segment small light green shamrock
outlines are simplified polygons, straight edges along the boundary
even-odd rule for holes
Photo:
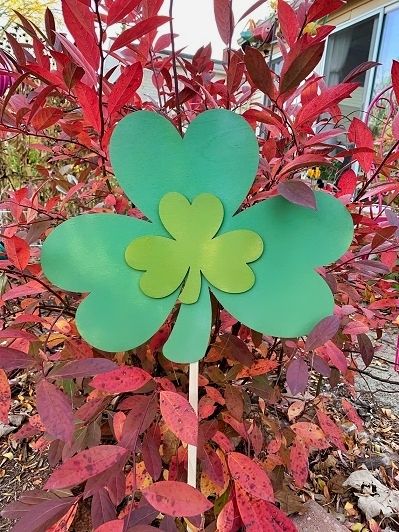
[[[324,192],[316,193],[317,211],[290,203],[279,195],[236,214],[253,182],[258,167],[258,145],[254,133],[242,117],[229,111],[219,109],[204,112],[192,122],[183,139],[169,120],[155,113],[140,111],[127,116],[118,125],[111,139],[111,160],[117,178],[132,202],[145,214],[149,221],[113,214],[85,214],[64,222],[53,231],[44,243],[41,260],[44,274],[57,286],[65,290],[89,294],[78,307],[76,321],[79,332],[92,345],[105,351],[123,351],[144,344],[160,328],[176,304],[180,302],[178,317],[164,349],[165,356],[174,361],[187,363],[199,360],[206,353],[211,327],[210,290],[227,311],[250,328],[271,336],[295,337],[309,333],[316,323],[333,312],[334,301],[329,287],[315,269],[339,258],[347,249],[354,234],[350,215],[340,202]]]
[[[144,236],[135,240],[127,247],[125,255],[127,264],[135,269],[147,271],[140,279],[140,287],[146,295],[155,298],[163,298],[177,290],[186,277],[184,286],[179,296],[179,302],[186,304],[192,304],[198,301],[201,289],[201,274],[215,287],[225,292],[240,293],[249,290],[255,282],[255,277],[251,269],[247,264],[259,258],[263,250],[263,241],[256,232],[245,230],[236,230],[215,237],[222,223],[224,210],[221,201],[211,194],[202,194],[194,198],[192,203],[179,193],[172,192],[165,195],[160,201],[159,212],[162,223],[173,239],[160,236]],[[229,267],[224,267],[227,262]]]

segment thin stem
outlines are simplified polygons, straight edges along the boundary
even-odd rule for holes
[[[169,14],[170,20],[169,22],[171,39],[172,57],[173,73],[174,79],[175,101],[176,112],[177,114],[178,128],[181,135],[183,134],[182,120],[181,109],[179,98],[178,78],[177,69],[176,55],[175,46],[174,36],[173,19],[173,6],[174,0],[170,0],[169,10]]]

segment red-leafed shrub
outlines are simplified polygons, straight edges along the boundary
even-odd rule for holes
[[[283,60],[280,76],[271,70],[266,54],[252,47],[233,51],[231,1],[215,0],[216,25],[228,49],[224,79],[214,79],[210,45],[200,48],[192,58],[175,53],[172,20],[159,14],[163,0],[62,0],[62,14],[68,33],[58,31],[52,12],[47,9],[44,32],[21,16],[28,43],[9,37],[10,51],[5,54],[13,83],[1,99],[0,136],[11,157],[0,162],[4,171],[1,208],[6,211],[1,234],[7,259],[1,260],[0,418],[6,422],[11,395],[7,377],[26,370],[35,378],[37,413],[11,438],[36,438],[36,447],[47,452],[53,472],[43,489],[8,506],[3,515],[20,519],[18,531],[68,530],[79,502],[91,496],[93,528],[103,531],[162,521],[169,531],[184,517],[196,525],[216,523],[220,532],[229,532],[240,529],[286,531],[296,529],[283,512],[288,491],[307,484],[309,455],[316,451],[347,448],[344,433],[328,411],[328,402],[319,395],[324,381],[334,387],[340,379],[351,390],[357,373],[371,364],[375,349],[368,333],[380,334],[389,324],[398,323],[397,268],[399,218],[395,211],[398,194],[399,120],[396,110],[385,131],[392,131],[389,143],[373,138],[369,125],[360,119],[343,120],[339,104],[358,88],[357,77],[374,64],[361,65],[337,86],[327,87],[323,78],[314,73],[332,27],[317,22],[342,5],[342,0],[305,2],[293,7],[279,0],[275,30]],[[112,355],[97,351],[80,338],[73,320],[80,298],[53,287],[43,275],[39,264],[40,242],[64,219],[82,212],[112,212],[134,216],[138,214],[116,183],[108,157],[109,140],[116,123],[127,114],[143,108],[168,117],[180,131],[200,113],[211,108],[227,108],[241,113],[258,134],[260,162],[256,181],[242,208],[281,192],[289,200],[309,207],[317,183],[298,179],[315,166],[334,178],[325,182],[326,193],[336,195],[352,213],[356,233],[350,250],[336,263],[321,271],[335,296],[335,315],[320,322],[306,339],[267,338],[235,321],[219,306],[215,306],[211,345],[200,367],[199,394],[199,422],[188,401],[188,367],[170,363],[161,352],[173,324],[169,322],[146,344],[136,350]],[[187,486],[187,445],[196,441],[197,431],[199,445],[198,490]],[[318,376],[319,384],[306,405],[302,395],[312,374]],[[399,97],[399,63],[393,63],[393,105]],[[362,423],[348,400],[341,411],[360,428]],[[156,98],[146,96],[143,79],[154,88]],[[277,469],[291,476],[291,487],[276,474]],[[9,160],[23,159],[20,173]],[[348,139],[339,148],[336,137]],[[184,423],[176,423],[177,410]]]

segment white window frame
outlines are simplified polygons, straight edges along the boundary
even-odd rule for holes
[[[384,18],[387,13],[399,8],[399,0],[387,0],[385,5],[378,7],[342,23],[337,26],[327,39],[326,45],[322,59],[317,68],[318,71],[325,76],[326,54],[330,37],[342,30],[373,17],[377,18],[373,33],[370,49],[369,60],[374,61],[378,61],[378,57],[380,49],[383,30]],[[362,114],[366,112],[371,102],[372,93],[375,77],[376,68],[367,71],[364,88],[365,92],[363,107],[361,110]]]

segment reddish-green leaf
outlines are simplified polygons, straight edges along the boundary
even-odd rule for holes
[[[71,404],[66,395],[55,386],[42,378],[37,388],[37,408],[41,419],[48,433],[55,438],[67,442],[71,441],[74,430],[74,418]]]
[[[6,371],[10,371],[14,369],[25,368],[29,367],[33,364],[33,360],[25,353],[19,350],[13,348],[5,347],[0,346],[0,367]]]
[[[143,69],[141,63],[139,62],[130,65],[125,68],[112,88],[111,92],[108,99],[108,111],[110,115],[121,110],[123,106],[130,102],[133,98],[137,90],[140,86],[143,78]]]
[[[234,452],[228,455],[228,466],[233,479],[237,483],[246,491],[255,497],[263,500],[274,501],[274,496],[272,484],[264,469],[250,458],[240,453]]]
[[[290,202],[307,208],[316,209],[316,201],[314,191],[307,185],[303,181],[293,180],[291,181],[285,181],[280,183],[277,188],[280,195]]]
[[[304,393],[308,384],[309,374],[308,365],[302,357],[297,357],[292,360],[289,365],[287,369],[286,378],[287,384],[292,394],[296,395],[300,393]]]
[[[301,488],[304,486],[308,477],[309,470],[308,457],[308,450],[302,443],[300,438],[296,438],[290,450],[290,464],[289,469],[294,479],[296,485]]]
[[[329,340],[335,336],[339,329],[340,323],[340,318],[335,315],[331,315],[321,320],[313,329],[309,334],[305,344],[305,350],[310,351],[322,345]]]
[[[193,445],[197,445],[198,431],[198,419],[196,414],[192,407],[186,398],[175,392],[161,391],[160,396],[160,405],[161,413],[169,429],[173,432],[184,442]]]
[[[278,4],[277,13],[282,33],[287,42],[290,47],[294,44],[299,34],[300,28],[299,24],[298,19],[294,10],[289,3],[284,0],[278,0]]]
[[[329,447],[329,446],[326,440],[326,437],[322,430],[316,424],[309,422],[298,422],[290,426],[291,428],[307,447],[318,449],[325,449]]]
[[[315,0],[311,6],[308,12],[307,17],[307,22],[312,22],[320,19],[330,14],[339,9],[345,5],[345,0]]]
[[[46,489],[56,489],[69,488],[77,485],[103,472],[121,462],[128,456],[128,451],[115,445],[100,445],[83,451],[68,460],[54,471],[48,480],[45,486]]]
[[[22,271],[26,268],[29,262],[30,256],[30,248],[28,243],[24,240],[16,236],[13,236],[4,240],[4,245],[7,257],[12,263],[16,268]]]
[[[127,15],[132,13],[141,2],[143,0],[113,0],[108,10],[107,23],[109,25],[122,21]]]
[[[254,85],[271,99],[275,99],[275,92],[272,74],[261,52],[255,48],[249,47],[246,50],[244,58],[248,73]]]
[[[114,370],[94,377],[90,383],[91,386],[95,388],[112,394],[117,393],[123,393],[131,391],[135,391],[141,388],[151,380],[151,375],[140,368],[128,366],[122,366]]]
[[[213,0],[214,8],[214,12],[216,23],[218,30],[220,36],[224,44],[228,45],[231,40],[234,28],[234,20],[232,8],[232,0]]]
[[[205,512],[213,507],[212,503],[205,498],[200,492],[184,482],[172,481],[160,481],[146,488],[142,491],[143,495],[150,504],[157,510],[162,513],[176,517],[189,517],[198,515]]]
[[[54,107],[46,107],[38,110],[35,114],[32,119],[32,124],[34,128],[38,131],[48,128],[55,124],[62,118],[63,114],[62,110],[58,108]]]
[[[286,57],[281,74],[280,83],[280,93],[283,94],[298,87],[302,81],[306,79],[307,76],[313,72],[315,68],[319,63],[323,55],[324,49],[324,42],[314,44],[303,49],[303,47],[298,41],[298,44],[294,45]]]
[[[374,348],[372,342],[368,336],[368,335],[363,333],[357,336],[359,347],[360,353],[363,361],[366,367],[370,365],[373,359],[374,355]]]
[[[84,118],[88,124],[92,126],[98,133],[101,128],[101,121],[99,107],[99,101],[97,92],[94,89],[79,81],[75,86],[75,91],[80,105],[82,109]]]
[[[49,377],[66,378],[82,378],[92,376],[109,372],[118,367],[115,363],[108,359],[102,358],[89,358],[87,359],[77,360],[67,363],[51,372]]]
[[[342,431],[330,417],[321,410],[317,410],[317,417],[319,422],[322,429],[326,435],[327,439],[332,443],[339,449],[344,452],[346,452],[346,448],[344,444],[344,437]]]
[[[169,21],[171,18],[164,16],[154,16],[147,19],[137,23],[135,26],[126,30],[120,35],[116,38],[111,47],[110,52],[114,52],[130,44],[134,41],[155,30],[161,25]]]
[[[231,385],[227,383],[224,396],[227,410],[231,413],[233,417],[240,421],[242,420],[244,411],[244,405],[243,396],[241,390],[236,386]]]
[[[0,369],[0,421],[5,424],[8,424],[8,415],[11,403],[11,391],[7,375],[3,369]]]
[[[362,420],[359,416],[357,412],[350,402],[346,399],[344,397],[341,401],[342,407],[350,421],[355,424],[358,430],[363,430],[364,426],[364,424]]]

